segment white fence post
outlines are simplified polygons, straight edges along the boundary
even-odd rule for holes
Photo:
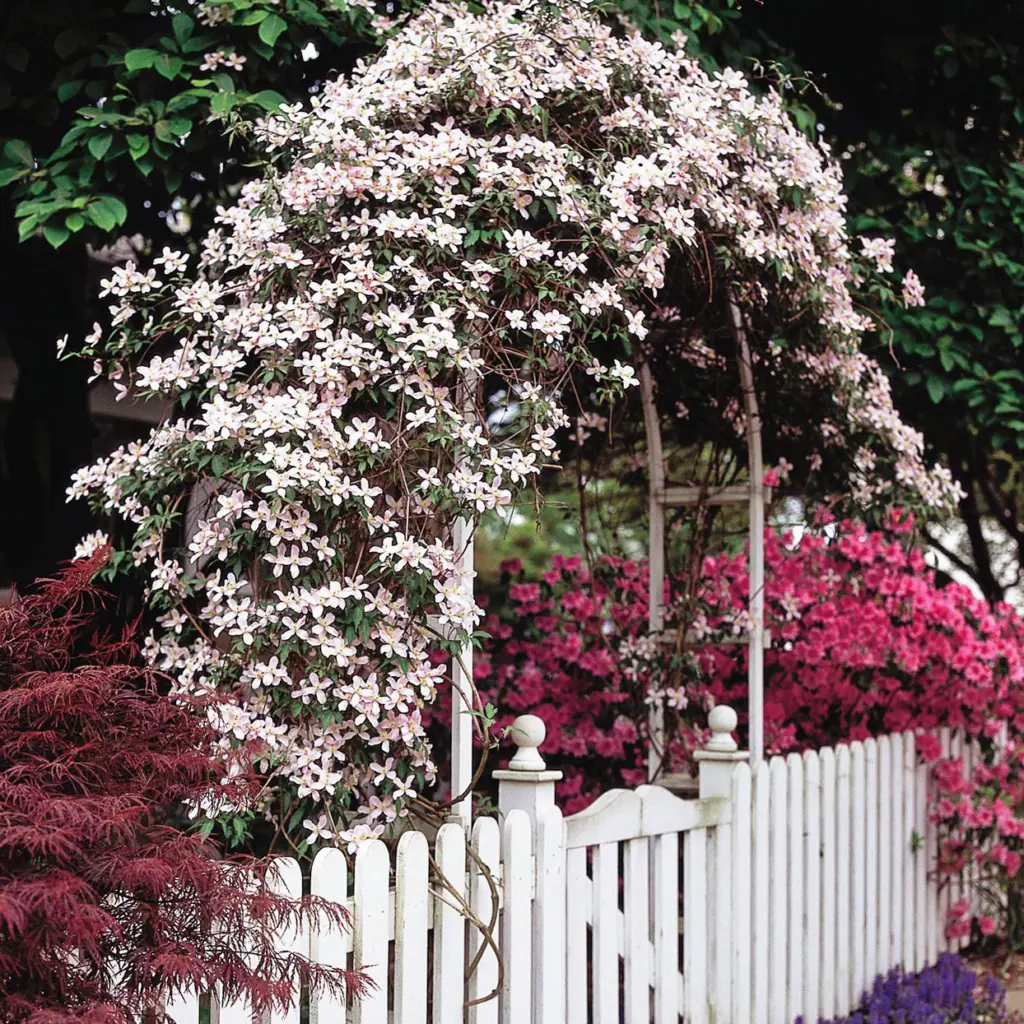
[[[493,776],[499,783],[499,810],[504,819],[514,810],[523,810],[531,821],[535,884],[533,919],[532,1024],[562,1024],[566,1016],[566,856],[564,820],[555,802],[555,783],[563,778],[560,771],[548,770],[539,750],[547,734],[543,720],[533,715],[522,715],[514,721],[511,735],[518,748],[507,769],[494,771]]]
[[[710,932],[710,979],[708,987],[708,997],[713,1011],[710,1016],[718,1024],[745,1024],[732,1018],[733,988],[736,984],[749,986],[750,978],[735,979],[732,975],[735,964],[734,947],[736,943],[750,943],[749,934],[733,935],[732,822],[711,830],[707,861],[709,879],[707,916]],[[708,720],[712,735],[705,748],[694,755],[699,765],[699,795],[701,799],[718,797],[731,799],[734,766],[749,759],[748,751],[740,751],[732,734],[738,723],[737,712],[725,705],[719,705],[710,712]],[[695,941],[691,933],[689,941]]]

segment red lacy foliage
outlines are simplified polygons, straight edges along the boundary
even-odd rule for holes
[[[98,597],[90,582],[103,557],[77,564],[37,592],[0,609],[0,1022],[117,1024],[141,1020],[157,1000],[191,985],[204,992],[217,985],[230,997],[249,996],[258,1011],[289,1003],[296,975],[339,992],[348,984],[358,991],[362,977],[312,966],[302,956],[274,951],[273,932],[314,914],[326,914],[339,926],[345,922],[341,907],[275,896],[267,882],[266,864],[239,858],[223,862],[202,838],[166,824],[181,807],[219,782],[202,715],[161,695],[156,678],[141,665],[131,638],[90,638]]]

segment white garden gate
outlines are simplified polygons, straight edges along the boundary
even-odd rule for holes
[[[916,757],[914,734],[904,733],[762,762],[752,769],[731,738],[736,715],[722,707],[712,713],[713,738],[700,756],[701,799],[684,801],[655,785],[609,792],[584,811],[563,819],[553,797],[559,773],[547,770],[537,751],[544,728],[528,715],[518,723],[519,752],[500,777],[501,820],[480,818],[468,835],[458,821],[441,827],[431,855],[425,835],[409,831],[392,854],[381,841],[367,842],[353,858],[331,848],[316,855],[311,890],[349,906],[352,931],[281,935],[282,947],[304,951],[323,964],[362,967],[378,987],[351,1006],[305,994],[311,1024],[754,1024],[791,1024],[848,1014],[878,974],[898,964],[914,972],[962,943],[943,938],[950,902],[975,895],[969,875],[941,888],[933,874],[937,834],[928,817],[928,770]],[[211,1024],[253,1024],[247,1006],[218,1006],[214,998]],[[199,1024],[199,1000],[194,994],[167,1007],[178,1024]],[[282,889],[299,896],[303,881],[296,861],[281,859],[277,878]],[[970,770],[978,751],[942,730],[942,746]],[[300,1024],[305,1011],[299,1004],[261,1024]]]

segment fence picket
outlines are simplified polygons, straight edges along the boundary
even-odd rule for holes
[[[753,919],[753,1001],[751,1021],[755,1024],[768,1024],[769,956],[770,943],[769,922],[770,804],[770,778],[768,762],[762,761],[756,767],[753,774],[753,852],[754,856],[753,883],[754,902]]]
[[[390,866],[387,848],[381,840],[371,840],[360,847],[355,858],[353,941],[355,968],[364,972],[375,985],[353,1002],[351,1018],[357,1024],[387,1024],[388,1012],[388,942],[389,936],[388,905]]]
[[[864,827],[866,853],[865,874],[866,903],[865,908],[865,989],[870,986],[878,972],[878,925],[880,894],[878,881],[879,855],[878,834],[879,830],[878,761],[878,747],[874,738],[864,741],[865,773],[865,798],[866,808]]]
[[[430,907],[429,890],[429,852],[426,837],[421,833],[409,830],[400,837],[396,853],[395,897],[394,1024],[427,1024],[427,938]]]
[[[564,1024],[565,1006],[565,904],[564,900],[565,830],[561,811],[555,806],[550,806],[539,812],[536,823],[535,847],[536,865],[536,891],[534,903],[534,993],[535,1009],[534,1024]],[[645,927],[648,919],[644,913]]]
[[[906,869],[903,888],[903,964],[908,971],[917,971],[915,932],[915,906],[916,888],[913,868],[914,856],[911,846],[915,830],[916,818],[916,790],[914,778],[914,767],[916,748],[913,733],[907,731],[904,735],[902,784],[904,823],[902,832],[903,860]]]
[[[654,1024],[677,1024],[679,1015],[679,968],[678,964],[679,920],[678,894],[679,890],[679,833],[668,833],[652,838],[653,905],[652,910],[655,952],[654,973]]]
[[[525,811],[517,809],[507,813],[502,837],[504,910],[502,916],[502,954],[504,977],[502,996],[502,1024],[517,1024],[530,1019],[532,1000],[532,942],[531,923],[532,851],[530,819]]]
[[[298,862],[294,858],[278,857],[273,861],[267,876],[268,886],[275,894],[299,901],[302,896],[302,873]],[[279,951],[309,955],[309,937],[304,921],[293,924],[286,924],[276,935],[276,944]],[[291,980],[291,1002],[286,1009],[275,1007],[266,1016],[266,1024],[300,1024],[301,979],[296,975]]]
[[[465,899],[466,855],[466,834],[460,822],[447,822],[438,830],[435,857],[439,877],[434,877],[434,957],[433,1024],[461,1024],[463,1018],[466,936],[466,922],[460,903]]]
[[[914,774],[915,817],[915,833],[918,839],[917,846],[913,853],[915,885],[915,969],[920,970],[928,965],[928,936],[933,930],[929,913],[933,904],[929,897],[929,884],[930,864],[927,859],[930,829],[928,819],[928,802],[927,765],[918,763],[919,759],[915,755]]]
[[[704,883],[707,875],[707,830],[697,829],[684,834],[684,923],[685,933],[683,945],[685,988],[687,999],[688,1021],[692,1024],[708,1024],[708,948],[707,891]]]
[[[821,931],[821,800],[820,760],[817,752],[809,751],[804,754],[803,774],[804,784],[805,853],[804,857],[805,901],[804,951],[806,965],[802,999],[799,1010],[805,1021],[813,1024],[819,1020],[819,1002]]]
[[[850,924],[852,961],[851,980],[851,991],[852,1005],[857,1005],[866,988],[866,800],[865,748],[861,742],[857,741],[850,744],[851,840],[851,909],[852,915]]]
[[[752,978],[753,914],[752,861],[752,774],[749,764],[741,763],[733,769],[731,799],[733,811],[732,838],[732,931],[733,942],[732,965],[733,975],[731,1024],[740,1024],[754,1019],[751,1012]],[[677,1024],[673,1017],[670,1024]]]
[[[787,1017],[787,907],[790,895],[788,884],[788,842],[787,765],[782,757],[773,757],[769,763],[770,787],[770,849],[769,872],[765,880],[770,879],[769,893],[771,912],[769,939],[769,1024],[789,1024]]]
[[[940,898],[941,934],[942,949],[951,952],[957,948],[957,940],[948,937],[946,931],[949,921],[949,914],[952,906],[958,896],[957,890],[958,885],[957,880],[950,876],[945,876],[943,880],[942,891]],[[942,748],[942,756],[944,760],[952,757],[953,731],[946,727],[940,733],[940,740]]]
[[[619,998],[618,927],[618,843],[605,843],[593,848],[593,890],[592,933],[593,945],[592,968],[593,1024],[620,1024]]]
[[[219,1024],[253,1024],[254,1015],[250,1002],[244,999],[234,1000],[229,1000],[223,997],[220,992],[216,991],[211,995],[211,1017]],[[249,952],[243,955],[250,967],[254,966],[253,957]],[[252,884],[251,881],[247,881],[247,885]]]
[[[890,737],[884,736],[878,742],[878,847],[879,851],[878,882],[879,899],[876,971],[885,974],[894,966],[891,954],[892,865],[892,810],[892,750]]]
[[[838,933],[836,919],[837,895],[836,869],[837,809],[837,769],[835,751],[828,746],[819,752],[821,767],[822,917],[822,957],[820,977],[820,1015],[829,1020],[837,1013],[837,992],[836,958]]]
[[[836,952],[837,1001],[836,1012],[841,1015],[849,1013],[853,1005],[853,971],[851,941],[852,904],[851,899],[851,875],[853,865],[851,839],[851,751],[849,746],[841,745],[837,748],[836,765],[836,922],[837,939]]]
[[[732,864],[732,823],[721,824],[707,835],[710,849],[709,869],[712,875],[709,890],[711,901],[709,905],[710,924],[714,942],[711,973],[710,994],[715,1011],[716,1024],[728,1024],[731,995],[733,984],[731,971],[732,949],[732,909],[734,882],[731,872]],[[710,859],[713,855],[713,865]]]
[[[199,1024],[199,998],[193,991],[179,994],[167,1000],[164,1007],[166,1015],[176,1024]]]
[[[928,820],[927,827],[927,844],[926,851],[928,876],[927,880],[926,917],[927,936],[926,959],[928,964],[934,964],[942,947],[941,929],[939,923],[939,881],[936,871],[938,847],[938,834],[935,825]],[[926,819],[933,789],[931,777],[931,763],[923,766],[926,807]]]
[[[649,846],[646,838],[628,840],[624,845],[623,881],[624,893],[624,999],[626,1024],[649,1024],[650,1018],[649,982],[651,969],[649,928],[650,918],[648,902],[649,892]],[[699,881],[705,881],[703,874]]]
[[[587,851],[585,846],[568,850],[566,860],[566,938],[567,950],[566,973],[566,998],[567,1024],[587,1024],[587,996],[589,989],[587,974],[587,903],[592,900],[591,889],[587,875]],[[673,929],[677,925],[673,918]]]
[[[344,905],[348,898],[348,864],[343,853],[336,848],[323,848],[315,855],[311,869],[311,894]],[[350,947],[350,932],[323,920],[311,931],[310,945],[310,958],[323,966],[345,968]],[[314,990],[310,995],[310,1024],[345,1024],[347,999],[343,996]]]
[[[804,918],[805,887],[804,878],[804,846],[805,840],[803,759],[797,754],[791,754],[786,758],[788,833],[788,935],[788,979],[787,1024],[801,1014],[803,1008],[804,938],[805,923]]]
[[[903,800],[902,780],[903,776],[904,739],[901,733],[890,736],[892,751],[891,805],[891,858],[892,866],[891,963],[893,967],[903,961],[903,894],[905,863]]]
[[[973,914],[979,915],[985,913],[986,909],[982,900],[980,888],[981,878],[981,870],[980,865],[976,857],[972,857],[969,865],[967,882],[971,904]],[[970,741],[971,759],[971,770],[968,778],[973,780],[973,774],[981,759],[981,749],[977,739]],[[929,863],[934,864],[934,855]]]

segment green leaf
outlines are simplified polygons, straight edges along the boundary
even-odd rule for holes
[[[191,17],[183,13],[177,13],[172,20],[172,25],[175,38],[179,46],[183,46],[193,33],[195,24]]]
[[[225,114],[233,107],[235,100],[235,95],[232,93],[224,93],[222,92],[212,97],[210,103],[211,112],[216,115],[221,116]]]
[[[70,236],[71,232],[64,226],[51,223],[47,223],[43,228],[43,235],[49,244],[55,248],[59,248]]]
[[[32,169],[34,165],[30,144],[24,140],[18,139],[11,139],[3,146],[3,155],[11,162],[17,164],[26,169]]]
[[[156,60],[161,54],[156,50],[145,48],[128,50],[124,55],[125,65],[129,71],[134,71],[153,67]]]
[[[79,213],[71,213],[66,216],[65,221],[65,226],[72,232],[80,231],[85,226],[85,218]]]
[[[12,168],[0,168],[0,189],[14,181],[23,177],[28,173],[26,169]]]
[[[67,29],[56,36],[54,40],[54,50],[59,57],[66,58],[85,40],[87,34],[75,29]]]
[[[19,242],[24,241],[34,233],[38,223],[38,217],[33,215],[20,221],[18,228]]]
[[[256,9],[244,12],[233,19],[233,24],[243,26],[248,26],[258,24],[267,18],[270,13],[267,9]]]
[[[102,135],[90,137],[87,144],[89,151],[96,160],[102,160],[110,148],[113,142],[113,134],[107,133]]]
[[[108,231],[124,223],[127,215],[127,208],[121,200],[113,196],[102,196],[90,202],[86,210],[86,214],[92,222],[103,230]]]
[[[192,119],[181,117],[169,117],[166,122],[171,132],[176,136],[182,136],[187,134],[192,130],[193,124]]]
[[[287,24],[283,18],[276,14],[270,13],[260,24],[258,35],[260,39],[269,46],[273,47],[279,37],[287,28]]]
[[[943,378],[935,377],[929,377],[926,382],[926,388],[933,403],[939,403],[946,393],[946,383]]]
[[[269,111],[275,111],[282,104],[286,101],[284,96],[276,90],[263,90],[251,96],[250,101],[259,105]]]
[[[57,94],[59,101],[63,103],[77,94],[82,88],[84,81],[80,79],[75,79],[63,83],[57,87]]]
[[[174,112],[197,105],[199,98],[199,93],[209,94],[207,90],[189,90],[171,98],[167,103],[165,108],[167,113]]]
[[[23,73],[27,68],[29,60],[29,52],[25,47],[15,42],[8,43],[6,55],[8,65],[15,70]]]
[[[154,62],[154,67],[159,74],[169,80],[173,80],[183,68],[184,62],[180,57],[172,56],[168,54],[160,54]]]

